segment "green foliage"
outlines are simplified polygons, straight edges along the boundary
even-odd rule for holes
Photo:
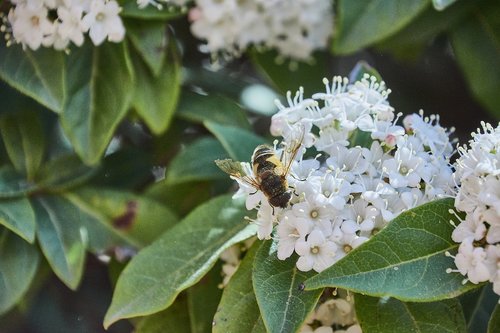
[[[118,281],[111,305],[106,315],[104,322],[105,327],[109,327],[113,323],[120,319],[135,317],[156,313],[168,307],[180,292],[198,282],[209,269],[213,266],[219,255],[224,249],[255,234],[256,229],[253,225],[247,226],[243,221],[246,211],[241,204],[235,205],[230,196],[223,196],[211,200],[196,209],[177,225],[165,233],[148,247],[135,256],[122,273]]]
[[[261,242],[256,242],[249,250],[240,264],[237,271],[231,279],[229,283],[225,288],[217,310],[214,319],[213,333],[265,333],[266,331],[258,306],[252,283],[252,276],[253,266],[257,251],[261,247]]]
[[[305,281],[306,289],[312,289],[326,287],[338,287],[373,296],[392,297],[405,301],[430,302],[455,297],[477,286],[470,283],[462,284],[463,276],[457,273],[451,274],[446,273],[446,268],[455,266],[452,258],[445,255],[446,251],[455,251],[459,245],[451,240],[451,234],[454,228],[449,222],[454,216],[448,212],[453,206],[453,200],[447,199],[442,199],[418,207],[402,213],[380,232],[323,272]]]
[[[379,0],[359,1],[339,0],[337,6],[338,13],[337,22],[337,32],[333,42],[333,49],[335,53],[342,54],[352,53],[364,47],[388,37],[404,27],[408,24],[424,10],[429,4],[429,0],[420,0],[416,1],[408,0],[401,1],[395,0]]]
[[[87,164],[96,164],[104,152],[116,128],[127,112],[132,95],[133,85],[133,72],[126,43],[117,44],[106,43],[98,48],[83,47],[76,50],[67,59],[67,88],[68,95],[64,104],[64,111],[61,117],[61,123],[76,152]]]
[[[19,301],[26,292],[34,277],[38,267],[39,261],[39,255],[37,249],[7,230],[4,229],[0,231],[0,281],[3,281],[0,285],[0,314],[3,314]]]
[[[478,6],[472,11],[472,14],[452,31],[451,38],[458,63],[462,68],[468,80],[469,86],[472,92],[485,107],[494,115],[498,118],[500,114],[500,101],[497,97],[498,86],[500,85],[500,66],[499,62],[500,50],[498,46],[500,39],[500,9],[495,2],[488,2]]]
[[[104,322],[107,327],[119,320],[132,318],[136,332],[236,332],[240,333],[297,332],[316,304],[323,287],[340,287],[354,292],[357,315],[364,332],[498,332],[500,320],[498,297],[489,285],[462,284],[463,275],[445,272],[455,264],[444,252],[455,253],[458,247],[451,239],[451,199],[434,202],[401,214],[389,226],[327,270],[317,275],[296,270],[296,257],[278,261],[272,241],[254,243],[223,291],[219,287],[222,280],[219,256],[223,250],[255,234],[256,224],[248,225],[244,217],[250,214],[241,203],[224,194],[234,182],[216,167],[213,160],[229,158],[248,162],[256,146],[273,141],[267,135],[270,120],[250,112],[253,107],[242,98],[244,90],[265,80],[282,94],[304,88],[304,97],[324,90],[323,78],[348,73],[355,61],[361,60],[349,74],[351,82],[367,74],[380,78],[387,74],[383,59],[395,57],[404,71],[429,56],[428,49],[437,45],[446,50],[446,61],[458,63],[474,96],[495,118],[500,114],[499,29],[500,6],[493,0],[335,1],[335,29],[330,50],[317,51],[305,62],[282,58],[276,51],[254,48],[240,59],[222,60],[223,68],[215,72],[209,65],[209,56],[198,51],[199,42],[188,33],[187,9],[173,6],[138,8],[136,1],[120,0],[127,39],[121,43],[106,42],[95,48],[88,39],[82,47],[70,47],[66,53],[43,47],[36,51],[0,42],[0,229],[0,308],[6,323],[26,314],[51,271],[70,289],[78,289],[95,260],[87,258],[87,252],[111,264],[98,267],[112,271],[114,294]],[[369,136],[349,137],[352,143],[368,146]],[[405,99],[391,84],[396,99]],[[375,62],[380,72],[370,66]]]
[[[355,294],[355,303],[356,313],[361,325],[363,331],[376,333],[381,332],[387,333],[394,332],[409,332],[436,333],[447,332],[452,333],[467,332],[461,305],[457,300],[453,299],[427,303],[405,303],[393,298],[377,298]]]
[[[295,263],[297,258],[292,256],[291,260],[279,260],[277,257],[277,250],[276,245],[269,241],[262,244],[256,255],[255,264],[253,269],[252,280],[258,305],[260,309],[265,326],[268,332],[297,332],[305,320],[307,316],[313,309],[317,302],[322,290],[306,291],[302,287],[306,279],[314,275],[314,271],[305,273],[298,270]]]

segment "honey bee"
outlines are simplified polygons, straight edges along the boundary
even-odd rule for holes
[[[279,159],[273,147],[266,145],[260,145],[256,147],[252,155],[251,162],[253,175],[247,174],[243,169],[241,163],[230,159],[216,160],[215,162],[220,169],[226,173],[263,192],[274,211],[274,207],[286,208],[292,197],[292,192],[288,185],[287,177],[290,171],[292,163],[301,147],[303,138],[303,132],[299,139],[294,139],[290,145],[284,145]]]

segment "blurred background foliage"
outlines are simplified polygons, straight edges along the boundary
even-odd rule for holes
[[[322,77],[347,76],[375,68],[392,91],[389,100],[398,112],[412,113],[422,109],[428,114],[440,114],[443,126],[457,128],[456,136],[463,142],[481,121],[497,122],[500,116],[500,6],[495,0],[419,1],[376,0],[358,1],[339,0],[335,2],[335,28],[330,49],[315,53],[308,64],[287,59],[278,63],[276,51],[253,49],[236,59],[225,61],[214,71],[209,55],[199,51],[200,41],[191,36],[187,16],[179,10],[138,9],[134,0],[122,0],[122,15],[128,35],[125,42],[94,47],[88,42],[66,54],[49,49],[32,51],[0,43],[0,239],[0,332],[103,332],[102,320],[111,300],[112,287],[128,259],[182,219],[198,205],[228,191],[233,182],[212,163],[215,159],[229,157],[247,162],[256,144],[273,141],[268,132],[271,116],[276,110],[274,100],[303,85],[306,97],[323,90]],[[155,321],[169,319],[175,311],[184,315],[185,332],[208,332],[213,316],[205,314],[191,301],[202,294],[215,313],[221,290],[212,287],[221,283],[220,266],[216,266],[201,282],[180,295],[174,307],[139,325],[139,332],[149,332]],[[479,310],[467,316],[471,333],[482,325],[477,316],[492,311],[493,304],[480,302]],[[109,328],[110,333],[132,331],[132,324],[123,321]],[[482,291],[464,297],[464,302],[474,302],[485,297]]]

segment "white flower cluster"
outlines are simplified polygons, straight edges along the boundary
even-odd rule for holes
[[[494,128],[489,124],[482,123],[483,130],[472,134],[473,139],[469,141],[469,147],[465,146],[458,149],[460,157],[455,164],[456,171],[454,176],[459,186],[455,201],[455,206],[458,211],[465,212],[466,216],[455,229],[451,239],[460,244],[458,254],[454,257],[457,270],[448,269],[448,272],[457,271],[466,276],[468,280],[475,284],[487,281],[492,282],[495,293],[500,295],[500,127]]]
[[[112,0],[10,0],[13,5],[8,15],[8,20],[14,42],[21,44],[35,50],[41,46],[54,48],[60,50],[67,48],[70,42],[78,46],[82,45],[84,41],[84,33],[88,33],[93,43],[99,46],[106,38],[113,42],[121,42],[126,32],[119,14],[121,9],[116,1]]]
[[[237,55],[252,45],[276,49],[280,55],[299,60],[307,60],[313,51],[326,47],[333,28],[333,11],[331,1],[317,0],[297,0],[293,1],[281,0],[195,0],[195,6],[190,10],[189,17],[192,22],[191,29],[194,36],[207,41],[206,49],[212,53],[223,53],[231,55]]]
[[[263,194],[239,180],[240,188],[235,196],[246,196],[247,209],[258,209],[255,221],[258,226],[258,235],[260,239],[270,238],[276,224],[275,235],[278,242],[278,257],[282,260],[289,258],[294,252],[298,254],[297,268],[302,271],[314,270],[319,272],[327,268],[358,246],[367,240],[401,212],[442,196],[453,194],[454,185],[449,158],[454,153],[449,138],[450,132],[439,125],[439,117],[424,117],[422,113],[409,115],[404,119],[402,127],[396,124],[400,115],[396,116],[387,99],[389,92],[383,82],[378,83],[374,77],[365,76],[362,80],[349,84],[348,79],[335,77],[332,86],[325,78],[326,92],[314,94],[312,99],[304,99],[302,89],[293,97],[288,93],[288,108],[278,103],[280,111],[272,117],[271,134],[283,136],[286,147],[301,130],[303,138],[303,147],[292,164],[290,174],[287,179],[293,195],[286,209],[272,208]],[[242,163],[243,170],[252,175],[249,163]]]
[[[360,326],[357,322],[353,297],[344,290],[335,290],[335,297],[328,297],[322,301],[320,298],[320,303],[313,312],[312,312],[299,332],[302,333],[361,333],[362,331]],[[331,291],[328,288],[323,294],[322,298]]]

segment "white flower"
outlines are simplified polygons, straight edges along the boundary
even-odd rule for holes
[[[326,239],[322,232],[315,228],[308,236],[307,240],[299,240],[296,244],[296,251],[300,256],[297,262],[297,268],[302,271],[308,271],[313,269],[319,273],[333,264],[337,248],[337,246],[332,242]]]
[[[486,258],[486,253],[484,249],[480,247],[474,247],[472,243],[472,239],[468,238],[463,241],[459,247],[458,253],[455,258],[455,263],[459,271],[463,275],[467,275],[468,280],[475,284],[489,280],[490,276],[490,272],[487,265]]]
[[[83,11],[82,7],[76,6],[70,8],[62,7],[62,6],[57,9],[57,13],[59,18],[61,22],[58,26],[57,30],[59,35],[64,39],[71,40],[75,45],[80,46],[83,44],[84,40],[82,20]]]
[[[121,9],[116,1],[112,0],[92,0],[89,12],[82,18],[82,25],[85,31],[89,30],[89,36],[95,45],[100,45],[106,38],[110,41],[115,42],[119,42],[123,40],[125,33],[125,29],[119,15],[118,15]]]
[[[327,46],[328,39],[333,27],[332,6],[330,1],[310,0],[298,0],[293,2],[282,0],[269,1],[255,0],[244,0],[240,1],[230,0],[197,0],[195,8],[191,9],[190,17],[193,21],[191,25],[191,31],[196,37],[207,40],[207,48],[211,53],[224,52],[228,54],[237,55],[252,45],[263,46],[277,49],[282,56],[303,60],[308,59],[313,51]]]
[[[277,228],[278,241],[278,248],[277,255],[280,260],[283,260],[291,256],[295,249],[296,242],[300,239],[304,239],[309,234],[313,227],[313,223],[311,220],[297,217],[290,211],[288,211],[280,222]]]
[[[27,46],[33,50],[37,50],[41,46],[44,39],[54,33],[54,25],[48,18],[48,9],[43,6],[33,6],[25,4],[19,4],[9,12],[8,18],[12,28],[14,38],[17,42]]]

